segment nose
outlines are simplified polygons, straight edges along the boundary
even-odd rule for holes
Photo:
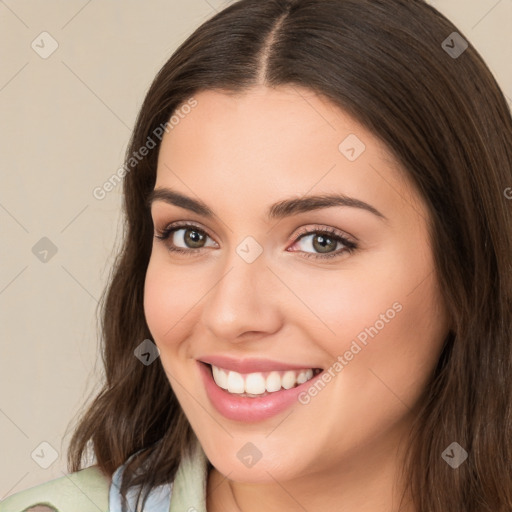
[[[279,329],[282,321],[282,312],[279,305],[279,283],[274,274],[268,269],[263,253],[252,263],[245,262],[234,250],[233,253],[224,263],[213,286],[204,299],[201,318],[204,327],[209,330],[214,339],[221,339],[226,341],[237,342],[247,339],[247,335],[255,336],[272,334]]]

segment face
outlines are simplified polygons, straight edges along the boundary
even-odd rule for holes
[[[209,460],[222,473],[234,481],[262,482],[328,474],[387,457],[410,426],[411,412],[435,366],[449,327],[436,279],[427,232],[427,208],[381,141],[327,100],[305,89],[257,87],[238,96],[208,90],[195,95],[196,103],[163,138],[159,156],[154,198],[151,209],[156,234],[167,239],[155,238],[146,277],[144,303],[146,319],[170,383]],[[191,198],[186,202],[168,191]],[[328,204],[327,195],[339,198]]]

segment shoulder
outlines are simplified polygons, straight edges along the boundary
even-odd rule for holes
[[[49,481],[17,493],[0,502],[0,512],[100,512],[108,512],[110,480],[96,465],[87,468]]]

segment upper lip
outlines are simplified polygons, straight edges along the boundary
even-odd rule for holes
[[[199,361],[221,368],[234,371],[238,373],[247,373],[286,370],[295,370],[313,368],[318,368],[307,364],[293,364],[262,358],[257,358],[235,359],[229,356],[219,355],[211,355],[198,358]]]

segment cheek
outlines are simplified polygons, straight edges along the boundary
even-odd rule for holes
[[[187,274],[179,269],[171,269],[169,264],[164,262],[161,254],[151,257],[146,274],[144,290],[144,308],[145,318],[154,340],[162,352],[162,358],[167,351],[178,349],[176,341],[182,339],[187,328],[193,318],[194,312],[193,306],[199,300],[200,291]]]
[[[341,315],[346,325],[339,328],[337,341],[329,346],[329,352],[337,357],[341,355],[343,359],[342,382],[364,403],[364,397],[371,403],[383,405],[393,403],[401,407],[397,399],[412,407],[418,398],[437,363],[448,328],[448,323],[433,275],[418,285],[396,287],[389,291],[378,289],[366,300],[346,302],[346,308]],[[414,282],[414,280],[404,280],[403,284]]]
[[[406,383],[418,388],[423,384],[437,362],[449,326],[441,295],[437,286],[428,247],[421,251],[411,250],[407,246],[402,247],[397,243],[390,250],[372,253],[367,260],[360,259],[356,267],[347,265],[342,272],[317,274],[313,287],[311,280],[304,278],[297,282],[297,294],[306,297],[316,317],[321,320],[322,333],[326,333],[325,325],[331,332],[320,336],[311,329],[312,339],[316,339],[331,357],[343,356],[346,362],[342,372],[352,383],[366,387],[371,376],[368,372],[372,369],[388,383],[400,390]]]
[[[377,323],[379,330],[388,325],[387,319],[392,322],[399,315],[404,303],[409,301],[408,294],[416,283],[414,275],[405,274],[396,262],[397,254],[389,255],[390,265],[382,264],[385,255],[381,253],[370,258],[348,261],[340,269],[323,272],[316,271],[313,278],[312,273],[294,271],[285,277],[286,282],[294,282],[294,293],[301,301],[290,300],[290,305],[296,303],[295,319],[302,319],[303,325],[308,322],[320,329],[312,339],[320,341],[325,345],[330,345],[329,353],[333,355],[343,353],[354,338],[364,340],[366,329]],[[312,314],[305,315],[304,304],[306,304]]]
[[[198,302],[201,293],[197,285],[195,291],[191,284],[190,276],[184,277],[186,273],[175,268],[171,269],[167,261],[161,261],[166,257],[158,254],[150,260],[146,274],[144,290],[144,314],[153,340],[159,349],[161,362],[170,384],[180,402],[186,406],[187,394],[183,395],[183,386],[195,375],[190,363],[189,347],[186,342],[192,323],[196,321],[194,304]],[[187,385],[189,394],[195,387]]]
[[[337,319],[336,337],[315,338],[334,359],[327,370],[333,376],[323,391],[309,390],[310,396],[304,398],[311,401],[310,417],[324,417],[328,436],[346,439],[345,447],[358,444],[364,439],[373,439],[402,420],[418,401],[438,360],[447,329],[446,317],[441,306],[433,274],[414,289],[417,284],[412,276],[408,278],[402,274],[402,286],[395,279],[395,287],[382,288],[374,281],[375,289],[365,280],[367,295],[360,290],[355,296],[344,289],[333,295],[333,299],[338,301],[337,311],[333,307],[331,321],[325,316],[326,323],[332,326],[332,320]],[[327,315],[329,308],[325,307],[322,312]]]

